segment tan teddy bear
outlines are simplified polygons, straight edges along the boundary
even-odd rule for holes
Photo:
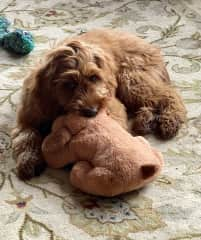
[[[53,168],[60,168],[69,163],[75,163],[70,174],[70,180],[73,186],[87,193],[103,196],[113,196],[131,191],[140,188],[155,179],[160,172],[163,164],[163,159],[161,153],[151,147],[149,143],[142,137],[134,137],[125,130],[103,110],[94,118],[86,118],[73,114],[62,116],[55,120],[52,129],[52,133],[45,138],[42,147],[43,154],[49,166]]]

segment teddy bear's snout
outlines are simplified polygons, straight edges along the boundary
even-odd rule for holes
[[[142,179],[143,178],[145,180],[153,176],[154,176],[157,171],[157,166],[155,165],[150,164],[148,165],[143,165],[141,168]]]

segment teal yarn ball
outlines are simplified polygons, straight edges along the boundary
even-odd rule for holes
[[[21,30],[22,29],[16,29],[15,31],[6,33],[3,38],[1,43],[4,48],[11,52],[13,52],[20,55],[25,55],[29,53],[33,50],[34,46],[34,41],[32,36],[29,32]]]
[[[8,28],[10,24],[10,22],[6,19],[4,17],[0,17],[0,44],[1,44],[3,37],[4,39],[5,34],[9,33],[8,32]]]
[[[0,30],[4,30],[7,31],[8,26],[9,28],[10,23],[6,18],[2,17],[0,17]]]
[[[4,48],[13,53],[21,55],[25,55],[29,53],[33,50],[34,46],[34,40],[30,32],[24,31],[20,29],[17,29],[13,31],[9,31],[8,29],[10,25],[10,23],[6,18],[2,17],[0,17],[0,45]]]

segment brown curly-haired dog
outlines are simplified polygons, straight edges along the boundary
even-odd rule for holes
[[[165,140],[175,136],[185,119],[185,109],[180,97],[172,86],[162,58],[160,54],[160,50],[144,41],[144,40],[130,34],[117,31],[100,29],[91,31],[78,36],[67,39],[62,42],[54,49],[48,52],[43,61],[27,78],[24,83],[22,99],[17,118],[17,127],[14,131],[13,136],[13,145],[14,153],[17,159],[17,166],[18,174],[21,179],[27,179],[40,174],[45,167],[45,164],[41,155],[41,143],[44,137],[48,132],[52,122],[57,116],[67,112],[75,111],[87,117],[94,117],[101,107],[106,106],[112,117],[119,121],[123,127],[127,128],[127,115],[125,109],[133,119],[133,131],[137,134],[155,133]]]

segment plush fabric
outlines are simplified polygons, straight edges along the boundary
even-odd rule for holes
[[[42,146],[42,150],[45,158],[50,167],[55,168],[60,168],[69,163],[75,163],[70,175],[70,180],[73,186],[83,191],[91,194],[109,197],[128,192],[141,187],[154,180],[161,170],[163,162],[162,154],[158,151],[150,146],[148,142],[142,137],[134,137],[125,130],[103,110],[94,118],[85,118],[78,115],[69,115],[60,117],[54,122],[52,132],[45,139]]]

